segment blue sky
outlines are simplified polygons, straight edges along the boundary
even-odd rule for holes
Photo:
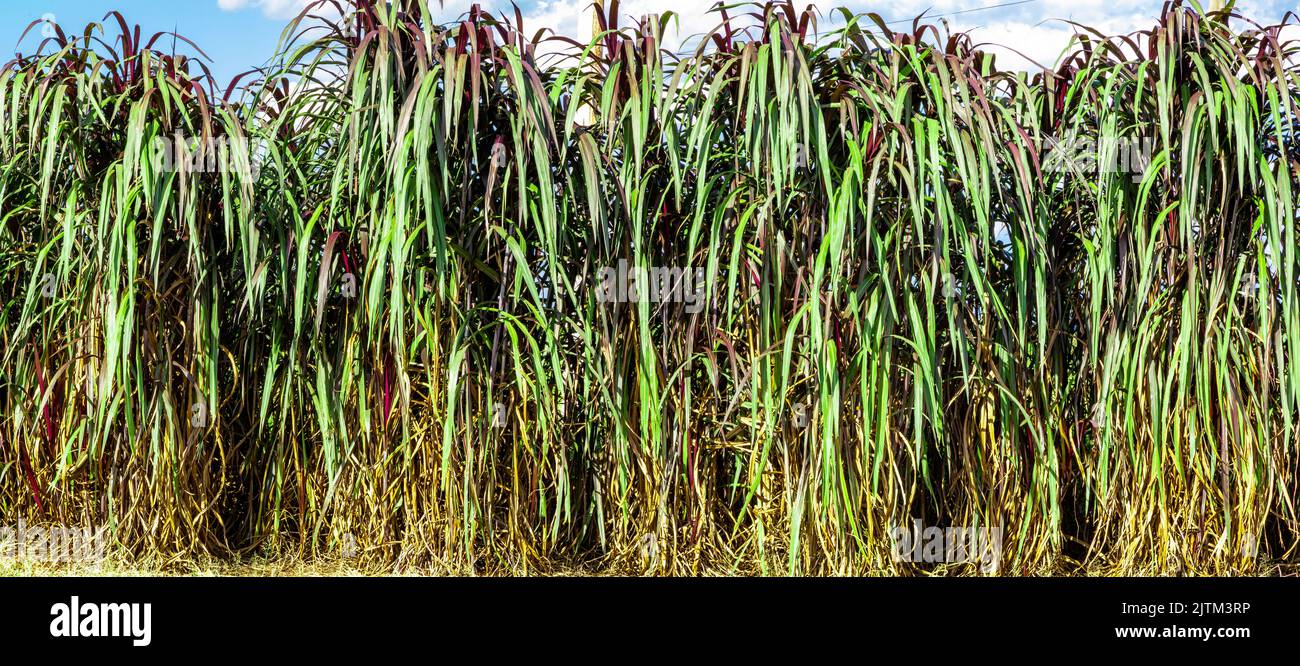
[[[174,31],[196,42],[213,61],[209,65],[223,84],[236,74],[265,62],[273,52],[286,20],[269,17],[259,11],[224,11],[215,0],[44,0],[37,2],[7,0],[0,3],[0,47],[8,60],[18,48],[18,39],[29,23],[48,13],[65,29],[80,32],[89,22],[100,22],[109,11],[119,10],[131,25],[140,24],[143,35]],[[26,53],[32,52],[41,39],[38,26],[25,40],[21,50]],[[108,34],[116,35],[115,27]]]
[[[18,50],[17,38],[29,22],[50,14],[65,28],[100,20],[112,9],[120,10],[131,24],[140,24],[144,33],[175,30],[199,44],[213,61],[210,66],[222,84],[238,73],[265,63],[272,55],[284,26],[307,0],[44,0],[37,2],[6,0],[0,3],[0,47],[7,56]],[[1160,0],[1028,0],[1006,7],[1011,0],[893,0],[885,3],[865,0],[815,0],[821,10],[843,5],[857,12],[875,11],[889,19],[906,19],[929,9],[931,15],[946,15],[956,29],[971,30],[980,41],[1002,45],[1003,65],[1029,67],[1011,48],[1049,66],[1067,42],[1073,28],[1056,18],[1073,20],[1115,33],[1150,27],[1162,4]],[[713,0],[622,0],[622,14],[633,17],[672,9],[681,15],[678,39],[705,31],[716,25],[716,18],[707,11]],[[591,0],[521,0],[528,32],[546,26],[574,36],[582,29],[581,10]],[[1274,22],[1295,5],[1281,0],[1244,0],[1237,5],[1261,22]],[[469,0],[447,0],[442,16],[450,20],[469,8]],[[478,0],[485,8],[510,10],[509,0]],[[31,52],[40,38],[36,31],[22,44],[22,51]],[[804,6],[809,0],[797,0],[796,6]]]

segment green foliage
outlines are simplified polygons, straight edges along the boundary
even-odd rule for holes
[[[145,41],[123,21],[53,38],[0,73],[0,516],[108,526],[134,554],[236,556],[257,550],[326,557],[353,543],[364,560],[522,572],[577,566],[654,573],[976,573],[975,564],[916,565],[891,558],[891,527],[924,524],[1003,528],[1002,572],[1239,573],[1295,557],[1300,337],[1294,200],[1300,159],[1296,54],[1278,30],[1172,5],[1150,31],[1114,38],[1086,31],[1053,72],[1004,72],[966,36],[929,24],[893,33],[878,16],[842,16],[847,25],[815,39],[815,19],[785,3],[719,11],[719,30],[684,58],[660,50],[668,16],[620,28],[615,4],[591,44],[581,46],[474,8],[460,23],[436,26],[426,1],[344,3],[342,22],[307,18],[341,4],[327,0],[288,26],[276,64],[218,92],[198,59],[177,55],[167,34]],[[604,302],[598,275],[618,264],[704,270],[703,308],[672,301]],[[204,170],[185,158],[161,169],[156,147],[174,137],[222,148]]]

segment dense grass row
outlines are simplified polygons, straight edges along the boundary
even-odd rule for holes
[[[584,47],[473,9],[459,24],[435,26],[425,2],[325,1],[289,26],[278,61],[225,87],[213,84],[195,47],[166,34],[151,38],[116,15],[76,36],[59,33],[0,73],[0,516],[32,522],[108,525],[126,552],[163,558],[262,553],[331,557],[354,546],[361,561],[519,572],[578,566],[637,572],[839,573],[976,572],[974,564],[935,567],[894,562],[888,530],[895,525],[999,526],[1006,532],[1002,572],[1247,573],[1295,557],[1300,340],[1295,201],[1300,154],[1296,55],[1272,28],[1170,5],[1151,30],[1127,36],[1086,35],[1052,72],[1002,71],[966,37],[928,24],[893,33],[874,15],[814,37],[814,17],[787,4],[733,7],[698,53],[680,58],[660,49],[666,17],[608,29]],[[619,264],[704,269],[704,307],[677,302],[604,303],[597,275]],[[1154,146],[1138,170],[1053,168],[1068,146],[1103,139]],[[212,169],[158,168],[156,140],[179,135],[222,146]]]

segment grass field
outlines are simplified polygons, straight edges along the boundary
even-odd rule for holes
[[[1300,181],[1300,90],[1293,30],[1174,3],[1141,34],[1109,36],[1086,31],[1052,71],[1003,71],[965,35],[923,22],[896,32],[872,14],[823,30],[791,3],[731,6],[695,54],[663,51],[664,16],[628,26],[612,2],[593,41],[580,45],[475,9],[456,24],[436,25],[424,0],[325,2],[288,25],[275,63],[221,88],[207,75],[198,46],[140,29],[118,14],[73,33],[64,27],[0,73],[0,524],[105,526],[121,571],[230,572],[369,572],[813,575],[1034,574],[1275,574],[1298,559],[1300,320],[1295,198]],[[899,536],[914,525],[997,537],[992,569],[946,550],[900,557]]]

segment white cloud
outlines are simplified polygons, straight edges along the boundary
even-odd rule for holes
[[[218,7],[225,11],[241,11],[252,8],[260,9],[268,18],[283,19],[295,17],[306,7],[312,4],[315,0],[217,0]],[[490,0],[445,0],[441,4],[436,0],[430,0],[429,7],[439,21],[452,21],[464,15],[473,4],[478,4],[484,11],[494,11],[494,3]],[[319,7],[318,14],[338,14],[331,2]],[[341,6],[347,7],[347,2],[341,2]]]
[[[218,7],[225,11],[238,11],[253,7],[259,8],[265,15],[271,18],[283,19],[295,17],[306,6],[310,4],[311,0],[217,0]]]
[[[968,31],[975,42],[998,56],[1001,68],[1037,69],[1030,61],[1052,68],[1078,30],[1070,21],[1097,29],[1109,36],[1153,28],[1162,6],[1162,0],[1038,0],[1011,5],[1015,0],[894,0],[886,4],[872,0],[816,0],[820,31],[824,34],[836,28],[839,15],[830,13],[833,8],[843,6],[856,13],[877,12],[887,21],[898,21],[890,27],[905,31],[910,20],[923,12],[933,21],[946,20],[953,31]],[[698,37],[717,26],[721,16],[709,10],[713,0],[626,0],[619,6],[624,21],[646,14],[673,11],[680,14],[680,28],[665,36],[665,47],[676,48],[684,42],[693,46],[692,36]],[[575,35],[562,27],[571,23],[575,6],[587,7],[591,0],[541,0],[537,6],[539,13],[527,13],[526,22],[533,16],[544,21],[531,23],[530,31],[542,26],[559,26],[562,33]],[[1280,0],[1238,0],[1238,11],[1264,24],[1278,21],[1286,8]],[[808,1],[794,3],[800,11]],[[733,14],[748,12],[749,8],[738,8]]]
[[[842,6],[856,13],[877,12],[896,29],[905,30],[911,19],[924,12],[931,21],[946,20],[953,31],[967,31],[980,47],[997,54],[1001,68],[1037,69],[1030,61],[1052,68],[1078,30],[1070,21],[1095,28],[1106,34],[1123,34],[1154,27],[1162,5],[1161,0],[1036,0],[1010,5],[1018,0],[895,0],[886,4],[871,0],[817,0],[819,30],[824,34],[834,29],[840,17],[829,10]],[[642,17],[672,11],[678,16],[665,33],[663,47],[678,51],[693,49],[701,37],[720,24],[721,16],[710,10],[715,0],[624,0],[620,5],[620,26],[627,26]],[[593,0],[518,0],[524,17],[524,31],[529,37],[546,28],[560,35],[584,40],[591,34],[589,9]],[[437,21],[450,22],[462,17],[474,3],[513,21],[513,9],[507,0],[445,0],[441,6],[433,0],[429,3]],[[312,0],[216,0],[222,9],[232,11],[257,8],[271,18],[293,17]],[[1282,0],[1238,0],[1238,11],[1264,24],[1276,22],[1286,8]],[[733,9],[733,16],[753,11],[749,6]],[[805,0],[794,3],[800,10],[809,3]],[[745,16],[739,21],[746,25],[753,20]],[[543,47],[543,52],[554,52],[555,47]]]

